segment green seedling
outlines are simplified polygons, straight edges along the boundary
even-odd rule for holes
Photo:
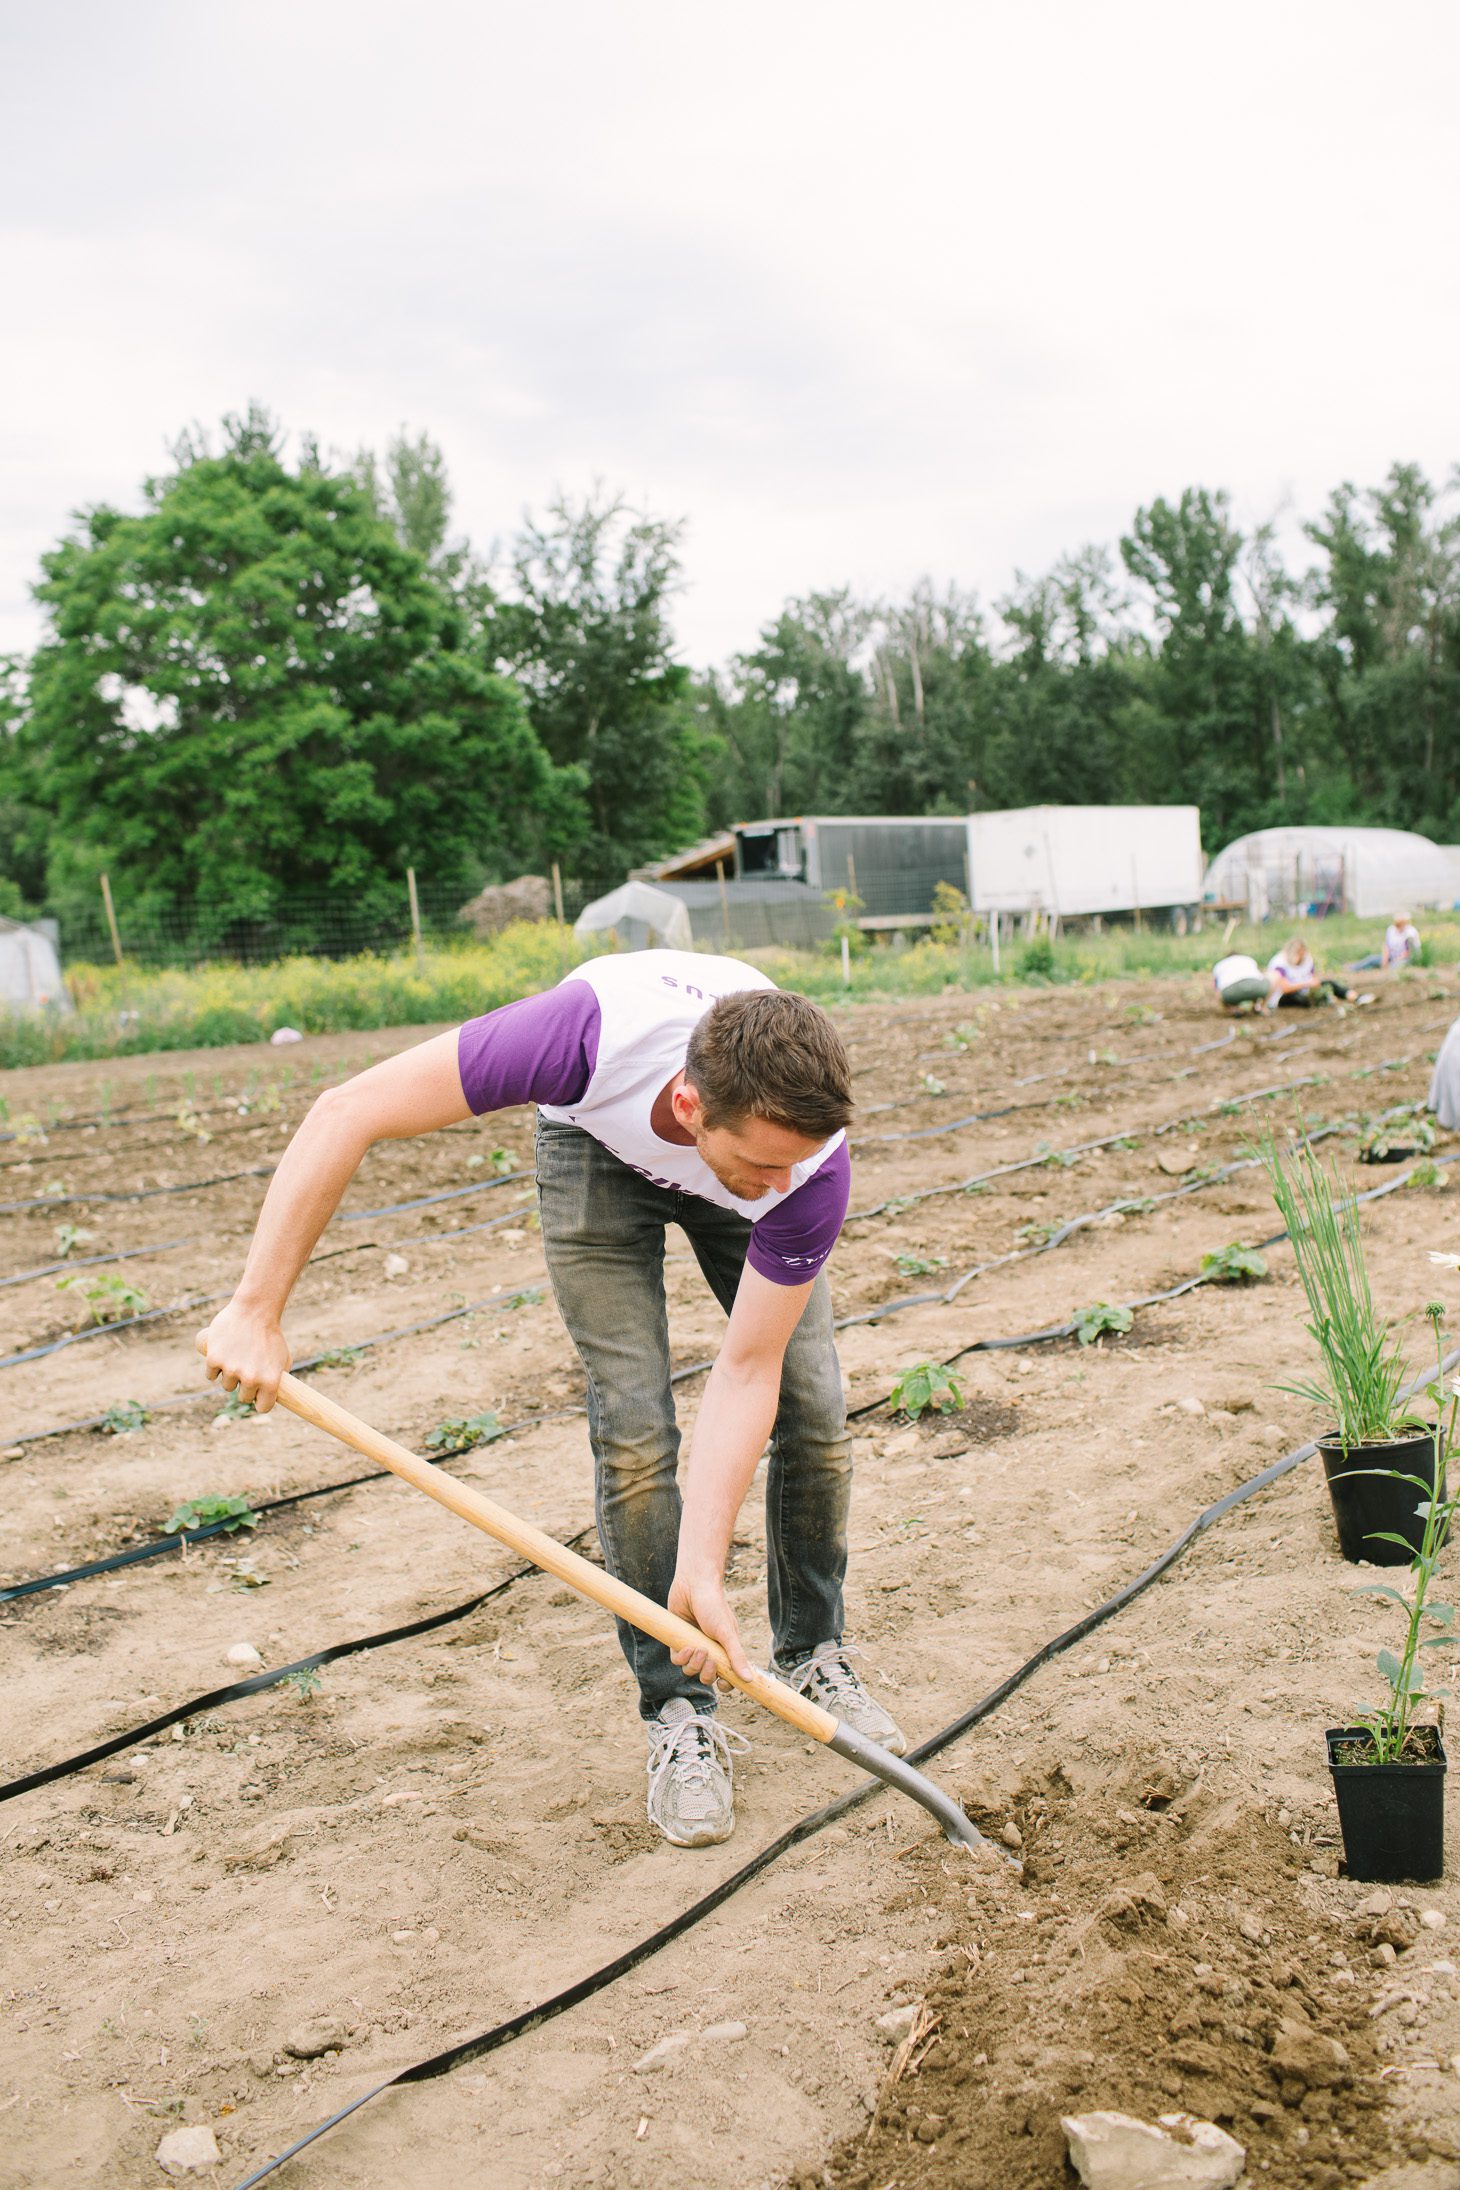
[[[1361,1138],[1359,1149],[1360,1160],[1377,1163],[1399,1160],[1413,1153],[1428,1155],[1435,1145],[1435,1132],[1428,1120],[1414,1116],[1377,1121]]]
[[[1268,1264],[1261,1254],[1238,1243],[1232,1243],[1218,1250],[1204,1253],[1201,1262],[1201,1275],[1204,1281],[1215,1283],[1237,1283],[1265,1278],[1268,1274]]]
[[[510,1309],[537,1305],[541,1303],[545,1296],[543,1287],[528,1287],[510,1296],[504,1304]]]
[[[253,1404],[241,1398],[238,1393],[234,1392],[227,1395],[214,1421],[236,1422],[252,1418],[256,1412]]]
[[[496,1147],[491,1150],[489,1160],[494,1171],[499,1175],[504,1176],[519,1168],[519,1160],[516,1153],[501,1147]]]
[[[504,1434],[496,1411],[488,1410],[470,1418],[448,1418],[437,1425],[425,1438],[426,1448],[442,1457],[463,1453],[494,1440]]]
[[[365,1350],[363,1346],[356,1345],[330,1349],[320,1354],[316,1359],[316,1366],[340,1369],[352,1368],[362,1359]]]
[[[86,1305],[88,1322],[95,1326],[104,1326],[128,1320],[147,1311],[149,1304],[146,1295],[116,1272],[103,1272],[86,1278],[79,1274],[57,1280],[57,1289],[77,1292]]]
[[[1041,1141],[1036,1147],[1036,1154],[1046,1167],[1066,1169],[1074,1166],[1079,1160],[1079,1152],[1075,1151],[1054,1149],[1047,1142]]]
[[[45,1145],[48,1138],[39,1118],[32,1114],[23,1113],[14,1121],[14,1133],[17,1141],[24,1144]]]
[[[45,1184],[42,1189],[43,1197],[61,1200],[69,1197],[68,1183],[61,1179],[53,1179]]]
[[[1081,1346],[1087,1346],[1098,1343],[1106,1333],[1124,1334],[1130,1330],[1134,1321],[1132,1309],[1103,1302],[1098,1302],[1076,1312],[1073,1318],[1074,1332]]]
[[[313,1667],[301,1667],[284,1675],[281,1684],[291,1688],[300,1702],[308,1702],[321,1690],[322,1680],[319,1671]]]
[[[944,1097],[947,1092],[946,1086],[931,1073],[927,1073],[921,1076],[920,1085],[923,1092],[932,1097]]]
[[[898,1254],[895,1258],[895,1265],[901,1275],[915,1277],[931,1275],[947,1267],[946,1257],[925,1257],[914,1254]]]
[[[1032,1221],[1018,1228],[1016,1238],[1027,1245],[1041,1247],[1047,1244],[1055,1235],[1060,1228],[1057,1223]]]
[[[1362,1761],[1383,1764],[1401,1762],[1416,1732],[1413,1715],[1423,1702],[1443,1699],[1449,1691],[1430,1687],[1421,1653],[1437,1647],[1460,1653],[1460,1636],[1455,1631],[1456,1607],[1429,1596],[1439,1559],[1460,1502],[1460,1495],[1434,1496],[1433,1486],[1422,1477],[1398,1470],[1375,1469],[1370,1472],[1412,1485],[1417,1493],[1415,1511],[1424,1523],[1419,1551],[1396,1532],[1376,1531],[1373,1537],[1411,1551],[1409,1594],[1387,1583],[1364,1584],[1358,1591],[1394,1605],[1405,1615],[1405,1634],[1401,1651],[1380,1650],[1374,1662],[1388,1689],[1388,1701],[1377,1710],[1356,1715],[1370,1736],[1373,1754]],[[1432,1323],[1438,1358],[1437,1378],[1425,1388],[1436,1411],[1436,1451],[1452,1450],[1460,1401],[1460,1384],[1446,1385],[1442,1303],[1430,1303],[1425,1310]]]
[[[1116,1212],[1123,1214],[1143,1215],[1151,1212],[1157,1205],[1156,1197],[1135,1197],[1121,1201],[1114,1205]]]
[[[221,1524],[223,1533],[233,1533],[242,1528],[253,1529],[259,1525],[259,1517],[246,1497],[205,1495],[180,1504],[166,1524],[164,1534],[180,1533]]]
[[[146,1409],[133,1399],[125,1402],[113,1403],[106,1408],[99,1426],[102,1434],[115,1435],[138,1433],[145,1428],[150,1418]]]
[[[965,1403],[962,1385],[957,1376],[941,1364],[923,1361],[903,1370],[894,1382],[890,1396],[890,1406],[915,1422],[926,1412],[949,1413],[962,1410]]]
[[[1447,1183],[1436,1163],[1428,1159],[1423,1159],[1414,1165],[1405,1182],[1407,1187],[1420,1190],[1444,1186]]]
[[[1071,1110],[1087,1106],[1088,1098],[1083,1091],[1074,1090],[1063,1093],[1054,1099],[1053,1108],[1064,1110]]]
[[[55,1227],[55,1238],[56,1252],[59,1259],[65,1260],[79,1247],[89,1244],[94,1236],[90,1229],[62,1222]]]
[[[208,1144],[213,1135],[204,1127],[198,1114],[191,1102],[186,1102],[175,1112],[175,1118],[180,1134],[192,1139],[200,1146]]]
[[[1126,1018],[1133,1025],[1148,1026],[1160,1023],[1161,1015],[1149,1006],[1134,1003],[1126,1006]]]

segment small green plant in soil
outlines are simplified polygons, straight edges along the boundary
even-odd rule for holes
[[[1016,1233],[1016,1238],[1027,1245],[1039,1247],[1047,1244],[1061,1228],[1059,1224],[1052,1222],[1031,1221],[1019,1227]]]
[[[1280,1388],[1331,1411],[1344,1449],[1385,1440],[1410,1417],[1399,1396],[1404,1374],[1403,1355],[1391,1321],[1380,1316],[1373,1301],[1357,1205],[1345,1195],[1336,1175],[1306,1142],[1286,1152],[1269,1131],[1257,1148],[1291,1244],[1311,1316],[1307,1328],[1318,1349],[1320,1368],[1316,1379]]]
[[[1260,1253],[1239,1243],[1232,1243],[1217,1250],[1203,1253],[1200,1273],[1205,1282],[1233,1284],[1264,1279],[1268,1274],[1268,1264]]]
[[[57,1280],[57,1290],[75,1291],[86,1305],[88,1323],[97,1326],[104,1326],[130,1319],[145,1312],[149,1305],[146,1295],[117,1272],[104,1272],[85,1277],[78,1274]]]
[[[284,1675],[280,1685],[290,1687],[299,1701],[308,1702],[323,1688],[320,1672],[315,1667],[301,1667]]]
[[[1073,1167],[1079,1160],[1079,1151],[1054,1149],[1046,1141],[1041,1141],[1036,1148],[1036,1154],[1046,1167],[1066,1169]]]
[[[250,1419],[255,1415],[255,1409],[252,1403],[241,1398],[236,1391],[226,1396],[215,1420],[234,1422]]]
[[[134,1434],[144,1430],[150,1418],[148,1412],[138,1401],[130,1400],[110,1404],[105,1410],[98,1428],[102,1434],[111,1435]]]
[[[890,1396],[891,1407],[915,1422],[926,1412],[945,1413],[961,1411],[966,1403],[960,1378],[941,1364],[923,1361],[903,1370],[894,1382]]]
[[[932,1275],[947,1267],[947,1259],[942,1257],[926,1257],[912,1253],[900,1253],[895,1258],[895,1265],[900,1274],[911,1277]]]
[[[89,1244],[94,1236],[89,1229],[62,1222],[55,1227],[55,1248],[58,1259],[65,1260],[79,1247]]]
[[[1129,1331],[1133,1323],[1133,1312],[1129,1308],[1102,1302],[1098,1302],[1076,1312],[1073,1318],[1074,1332],[1081,1347],[1096,1344],[1108,1333],[1120,1335]]]
[[[179,1533],[220,1524],[224,1533],[234,1533],[242,1528],[253,1529],[258,1526],[259,1517],[246,1497],[205,1495],[180,1504],[166,1524],[164,1534]]]
[[[498,1175],[505,1176],[519,1168],[519,1159],[516,1153],[505,1148],[495,1146],[490,1153],[489,1161],[493,1169]]]
[[[1407,1188],[1421,1190],[1445,1187],[1448,1182],[1436,1163],[1428,1159],[1422,1159],[1414,1165],[1405,1182]]]
[[[316,1357],[316,1366],[344,1369],[355,1367],[363,1357],[365,1349],[360,1345],[329,1349]]]
[[[1460,1636],[1455,1633],[1456,1607],[1429,1594],[1460,1496],[1432,1496],[1429,1482],[1401,1470],[1370,1470],[1413,1485],[1417,1493],[1415,1512],[1424,1522],[1420,1547],[1411,1558],[1409,1593],[1384,1582],[1364,1585],[1357,1591],[1397,1607],[1406,1619],[1401,1650],[1382,1649],[1374,1662],[1388,1689],[1387,1701],[1377,1710],[1357,1713],[1355,1723],[1367,1728],[1371,1752],[1353,1761],[1383,1764],[1412,1760],[1426,1729],[1414,1726],[1415,1713],[1424,1702],[1442,1700],[1449,1691],[1430,1686],[1421,1652],[1437,1648],[1460,1651]],[[1432,1303],[1425,1309],[1434,1330],[1438,1362],[1437,1377],[1425,1389],[1436,1411],[1437,1449],[1452,1451],[1457,1413],[1460,1409],[1460,1384],[1445,1382],[1442,1304]],[[1375,1537],[1410,1550],[1409,1541],[1396,1533],[1378,1531]]]
[[[488,1410],[468,1418],[448,1418],[437,1425],[424,1439],[427,1449],[443,1457],[464,1453],[503,1435],[499,1418],[495,1411]]]
[[[1435,1145],[1435,1132],[1428,1120],[1417,1116],[1410,1116],[1400,1119],[1377,1120],[1360,1139],[1360,1160],[1371,1163],[1398,1161],[1411,1154],[1429,1155]]]
[[[942,1097],[947,1095],[946,1085],[930,1073],[926,1073],[921,1076],[920,1085],[923,1092],[932,1097]]]

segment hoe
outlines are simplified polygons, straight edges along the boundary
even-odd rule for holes
[[[673,1648],[697,1647],[709,1650],[721,1676],[792,1726],[916,1801],[938,1821],[950,1841],[980,1852],[1001,1854],[973,1827],[955,1801],[915,1768],[894,1756],[770,1674],[757,1670],[748,1681],[734,1673],[720,1648],[689,1623],[613,1577],[503,1507],[413,1453],[287,1373],[279,1384],[278,1401],[293,1413],[370,1458],[572,1589]]]

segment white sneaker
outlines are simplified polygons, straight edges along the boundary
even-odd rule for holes
[[[709,1846],[728,1840],[734,1828],[732,1749],[748,1750],[750,1744],[740,1733],[720,1725],[716,1715],[696,1713],[688,1699],[672,1697],[645,1726],[649,1743],[647,1815],[669,1843],[679,1847]]]
[[[848,1660],[859,1653],[854,1646],[826,1641],[800,1662],[777,1668],[784,1680],[792,1687],[894,1756],[904,1756],[909,1748],[906,1736],[891,1716],[870,1694]]]

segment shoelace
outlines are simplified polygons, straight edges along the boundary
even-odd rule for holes
[[[867,1701],[861,1677],[848,1661],[853,1657],[864,1655],[855,1644],[822,1646],[799,1666],[783,1676],[793,1689],[808,1696],[816,1689],[821,1693],[815,1700],[825,1699],[827,1707],[835,1710]]]
[[[708,1786],[711,1770],[718,1763],[730,1771],[733,1754],[749,1752],[752,1743],[737,1730],[720,1724],[717,1716],[695,1715],[664,1728],[651,1751],[646,1768],[650,1779],[650,1799],[656,1796],[663,1781],[678,1762],[686,1785],[692,1788]]]

